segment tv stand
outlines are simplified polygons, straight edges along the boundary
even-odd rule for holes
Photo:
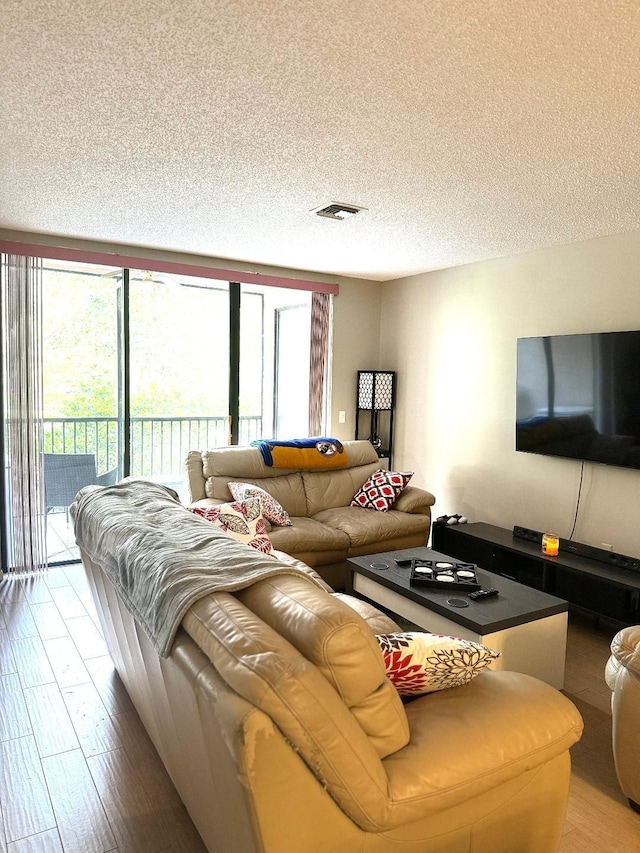
[[[622,625],[640,624],[640,574],[614,566],[605,561],[562,551],[555,557],[543,556],[538,543],[514,537],[512,531],[489,524],[481,523],[450,525],[435,521],[432,526],[432,548],[455,558],[473,563],[487,570],[564,599],[571,604],[596,616],[606,618]]]

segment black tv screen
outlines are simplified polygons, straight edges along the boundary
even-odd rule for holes
[[[572,458],[636,469],[640,469],[640,331],[629,331],[519,338],[517,344],[516,450],[552,456]]]

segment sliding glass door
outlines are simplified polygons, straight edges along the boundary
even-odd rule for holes
[[[240,439],[239,443],[244,444],[256,438],[269,438],[282,439],[308,436],[309,418],[310,335],[311,292],[279,287],[242,285],[240,299]]]
[[[275,380],[274,409],[275,432],[279,437],[306,435],[309,421],[310,319],[309,305],[304,303],[282,305],[275,310],[274,325],[274,376]]]
[[[129,277],[130,424],[130,474],[158,479],[183,494],[184,462],[187,450],[250,443],[253,439],[304,436],[308,429],[310,293],[291,289],[242,285],[199,278],[130,270]]]
[[[229,283],[212,280],[130,270],[129,281],[130,423],[130,473],[134,476],[148,477],[171,486],[183,495],[184,463],[188,450],[230,444],[229,409]]]
[[[49,565],[78,558],[67,508],[84,485],[114,483],[125,476],[145,477],[171,486],[185,499],[184,464],[188,451],[232,444],[247,444],[258,438],[287,438],[308,436],[309,410],[311,291],[225,282],[212,279],[45,259],[42,274],[42,363],[43,409],[38,441],[41,472],[42,509]],[[4,517],[11,511],[5,500]]]
[[[42,362],[43,398],[42,453],[45,499],[47,550],[49,564],[78,558],[67,510],[81,486],[115,482],[123,472],[121,448],[122,425],[119,416],[119,390],[120,356],[118,310],[118,287],[123,272],[103,267],[44,261],[42,287]]]

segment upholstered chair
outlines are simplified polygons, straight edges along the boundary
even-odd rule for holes
[[[614,761],[619,784],[632,809],[640,813],[640,626],[630,626],[618,632],[611,642],[611,656],[606,666],[605,678],[612,691],[612,732]]]

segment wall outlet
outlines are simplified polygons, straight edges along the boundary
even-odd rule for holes
[[[338,423],[342,424],[346,423],[346,411],[339,411],[338,416]]]

